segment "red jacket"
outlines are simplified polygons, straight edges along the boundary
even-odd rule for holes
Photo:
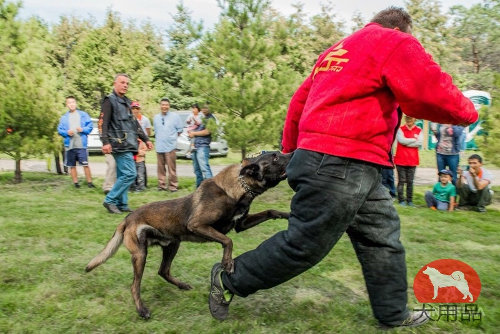
[[[402,166],[414,167],[419,165],[419,153],[418,148],[422,141],[421,134],[422,130],[417,126],[415,126],[410,130],[405,123],[405,125],[401,126],[398,132],[397,137],[397,144],[396,153],[394,157],[394,164]]]
[[[392,166],[389,154],[398,122],[397,109],[398,103],[405,114],[420,119],[427,119],[438,123],[471,124],[477,120],[478,114],[473,105],[452,83],[451,77],[442,71],[413,36],[393,29],[387,29],[375,23],[370,23],[363,28],[326,50],[319,58],[310,76],[305,80],[292,97],[285,122],[282,145],[284,152],[291,152],[298,148],[344,157],[363,160],[386,166]]]

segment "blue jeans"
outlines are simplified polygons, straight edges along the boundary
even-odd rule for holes
[[[382,171],[382,184],[388,189],[391,196],[392,198],[396,197],[396,189],[394,179],[394,170],[391,168],[383,168]]]
[[[287,230],[281,231],[262,243],[258,247],[235,258],[234,273],[229,275],[225,271],[222,275],[224,285],[235,294],[244,297],[259,290],[274,287],[304,272],[322,260],[330,251],[343,234],[347,232],[361,265],[374,315],[379,321],[389,325],[396,325],[408,317],[407,300],[407,285],[405,252],[400,240],[400,221],[388,191],[381,183],[381,168],[372,164],[304,150],[296,150],[287,169],[289,186],[296,192],[291,203],[291,211]]]
[[[459,163],[459,154],[447,155],[436,153],[436,156],[438,172],[447,167],[449,168],[453,175],[452,183],[455,185],[457,178],[457,170]],[[438,180],[439,182],[439,178],[438,176]]]
[[[136,170],[136,166],[134,161],[132,152],[125,152],[121,153],[112,153],[116,163],[116,170],[117,178],[112,188],[105,198],[105,202],[111,204],[115,204],[119,208],[128,208],[128,192],[130,185],[134,183],[137,175]]]
[[[436,198],[432,192],[433,191],[426,191],[425,195],[425,199],[427,207],[429,207],[429,208],[433,206],[438,210],[443,211],[447,211],[449,207],[449,203],[438,200]]]
[[[200,187],[199,186],[203,180],[213,177],[209,163],[209,159],[210,147],[208,146],[199,147],[192,151],[192,158],[194,171],[196,178],[196,187]]]

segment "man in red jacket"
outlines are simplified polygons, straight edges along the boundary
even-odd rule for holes
[[[310,75],[301,85],[291,99],[285,123],[282,143],[284,152],[295,152],[287,170],[289,184],[296,192],[292,200],[288,229],[277,233],[254,250],[245,253],[234,259],[234,273],[226,273],[218,263],[212,268],[209,307],[213,317],[221,320],[227,318],[229,305],[233,294],[244,297],[261,289],[271,288],[296,276],[312,267],[328,254],[344,232],[348,233],[362,267],[373,312],[381,327],[417,326],[429,320],[424,314],[408,311],[405,252],[400,240],[400,221],[389,194],[381,183],[381,167],[392,166],[390,152],[399,119],[397,110],[398,104],[408,116],[426,119],[441,123],[470,124],[477,120],[478,115],[472,104],[452,83],[451,77],[443,72],[411,34],[411,18],[403,9],[391,7],[375,15],[371,23],[331,47],[320,56]]]

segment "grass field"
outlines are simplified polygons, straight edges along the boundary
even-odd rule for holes
[[[111,236],[121,217],[108,214],[102,206],[103,196],[100,190],[82,187],[78,190],[71,187],[68,177],[42,173],[24,173],[24,184],[12,184],[13,173],[0,173],[0,333],[378,333],[376,322],[372,316],[359,264],[348,239],[344,236],[329,255],[319,264],[303,274],[273,289],[261,291],[247,298],[234,298],[229,317],[224,323],[212,319],[207,308],[210,269],[222,256],[221,246],[215,243],[182,243],[172,267],[173,274],[194,287],[191,291],[181,291],[157,275],[161,257],[159,248],[151,248],[142,283],[142,298],[153,314],[149,321],[141,320],[136,313],[130,292],[132,269],[128,251],[123,247],[106,263],[90,273],[84,273],[85,264],[100,251]],[[498,277],[500,258],[499,234],[500,228],[500,212],[493,209],[484,214],[472,212],[435,212],[424,208],[423,193],[426,187],[416,187],[415,201],[419,208],[398,208],[401,217],[402,239],[407,251],[410,307],[419,307],[411,289],[413,278],[422,266],[437,259],[452,258],[468,263],[476,270],[482,280],[482,291],[477,303],[483,312],[482,321],[468,322],[439,320],[412,330],[397,330],[393,332],[432,333],[497,333],[500,328],[500,281]],[[286,220],[271,221],[239,234],[232,232],[228,235],[234,240],[234,256],[256,247],[261,242],[286,226]],[[252,212],[269,208],[288,210],[292,192],[285,182],[255,199]],[[180,178],[180,192],[173,194],[151,190],[130,196],[130,207],[137,207],[148,202],[183,196],[194,190],[194,179]]]

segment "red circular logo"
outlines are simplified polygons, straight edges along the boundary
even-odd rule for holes
[[[466,263],[452,259],[441,259],[432,262],[421,268],[414,280],[413,289],[417,300],[421,303],[472,303],[476,301],[479,296],[481,289],[481,283],[478,275],[474,269]]]

